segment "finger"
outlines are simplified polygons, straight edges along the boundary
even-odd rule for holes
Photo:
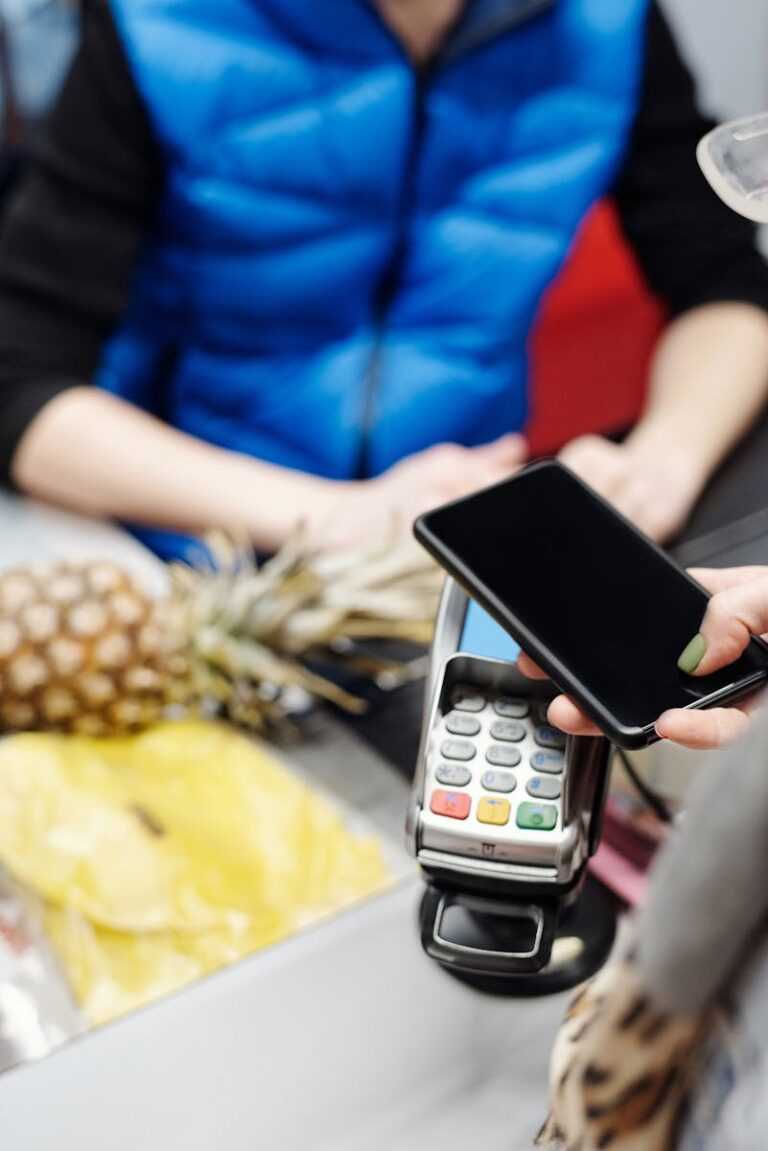
[[[462,494],[470,494],[513,475],[525,462],[525,456],[517,444],[509,448],[497,448],[495,444],[465,450],[464,460],[443,476],[443,483]]]
[[[497,484],[502,481],[513,477],[522,468],[522,463],[513,464],[509,463],[503,466],[490,466],[484,469],[483,473],[478,475],[478,480],[481,487],[485,487]]]
[[[524,435],[520,433],[508,433],[482,446],[486,449],[507,452],[512,451],[527,454],[528,450],[528,444]]]
[[[586,462],[599,461],[606,459],[618,461],[622,453],[621,447],[598,435],[587,434],[572,440],[563,447],[560,452],[560,459],[564,461],[578,460]]]
[[[519,466],[528,456],[528,445],[526,439],[520,434],[511,434],[472,450],[478,457],[483,459],[489,464],[503,467],[508,466]]]
[[[757,579],[768,576],[768,567],[755,565],[720,569],[689,568],[689,575],[711,593],[715,594]]]
[[[527,678],[533,680],[545,680],[549,678],[545,672],[525,653],[521,652],[517,659],[517,666],[521,673]]]
[[[560,454],[560,460],[604,495],[611,495],[620,488],[624,480],[626,469],[621,448],[598,436],[585,436],[571,442]]]
[[[512,477],[524,466],[525,460],[513,461],[509,459],[505,461],[484,459],[473,460],[471,469],[466,469],[463,475],[463,491],[467,494],[472,494]]]
[[[602,734],[601,730],[584,714],[570,698],[560,695],[552,702],[548,710],[548,719],[553,726],[571,735],[593,736]]]
[[[684,747],[696,750],[710,750],[724,746],[739,738],[749,726],[750,718],[745,712],[738,708],[718,708],[709,710],[672,710],[663,714],[656,723],[656,731],[662,739],[670,740]]]
[[[753,635],[759,635],[768,631],[768,576],[763,576],[717,593],[709,602],[699,633],[682,653],[679,667],[685,672],[698,675],[706,675],[732,663],[744,652]]]

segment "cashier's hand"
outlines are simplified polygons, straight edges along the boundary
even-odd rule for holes
[[[768,639],[768,567],[744,567],[723,570],[693,569],[690,574],[712,593],[700,630],[680,656],[680,669],[695,675],[708,675],[732,663],[742,655],[753,635]],[[655,724],[659,736],[688,748],[703,750],[721,747],[733,741],[743,734],[759,701],[754,699],[736,706],[703,710],[671,710],[663,714]],[[597,735],[599,730],[569,697],[561,695],[552,702],[549,711],[550,723],[568,733],[576,735]],[[519,661],[520,670],[531,678],[545,678],[544,674],[528,656],[521,655]]]
[[[354,545],[382,535],[394,522],[400,524],[404,533],[410,533],[413,520],[423,512],[502,480],[517,471],[527,460],[527,444],[522,436],[513,434],[474,448],[447,443],[438,445],[404,459],[374,479],[340,485],[334,500],[324,513],[308,524],[310,542],[326,549]]]
[[[560,454],[560,459],[654,540],[661,543],[675,536],[685,524],[702,490],[706,477],[692,460],[679,453],[661,452],[634,443],[631,438],[626,443],[616,444],[597,435],[587,435],[571,441]]]

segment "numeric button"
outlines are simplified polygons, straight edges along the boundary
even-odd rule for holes
[[[535,728],[534,735],[535,741],[539,747],[556,750],[564,750],[566,743],[566,737],[564,733],[553,727],[547,724],[543,724]]]
[[[452,699],[453,707],[461,711],[470,712],[479,712],[483,710],[486,705],[486,701],[484,697],[475,692],[470,689],[458,688],[453,692]]]
[[[536,777],[528,781],[526,789],[528,794],[534,798],[538,799],[555,800],[560,798],[561,792],[561,785],[558,779],[550,777]]]
[[[473,716],[468,714],[462,714],[458,712],[453,712],[446,718],[446,729],[452,734],[462,736],[476,736],[481,730],[481,722]]]
[[[548,711],[551,700],[545,698],[534,700],[532,704],[532,716],[533,720],[536,725],[547,724]]]
[[[564,755],[560,752],[552,751],[539,751],[532,755],[530,761],[531,766],[535,771],[551,775],[559,775],[563,773],[565,761]]]
[[[443,758],[456,761],[467,762],[473,759],[476,754],[476,749],[474,745],[464,740],[454,739],[444,741],[441,747],[440,752]]]
[[[501,697],[494,701],[494,709],[497,715],[503,718],[514,719],[524,719],[529,715],[530,709],[529,701],[519,698]]]
[[[511,772],[488,770],[481,777],[482,786],[487,790],[507,794],[511,793],[517,788],[517,779]]]
[[[465,787],[471,782],[472,774],[470,770],[460,764],[455,763],[453,764],[441,764],[436,771],[436,777],[438,782],[449,787]]]
[[[522,757],[520,752],[517,747],[508,745],[491,745],[486,752],[486,759],[489,764],[500,767],[512,768],[516,767],[520,764]]]
[[[490,731],[491,737],[495,740],[503,742],[520,742],[525,739],[526,733],[525,725],[515,720],[498,720],[492,724]]]

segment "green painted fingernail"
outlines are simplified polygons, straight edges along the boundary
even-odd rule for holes
[[[704,635],[698,633],[687,646],[678,660],[678,668],[683,672],[687,674],[693,674],[699,666],[707,650],[707,641]]]

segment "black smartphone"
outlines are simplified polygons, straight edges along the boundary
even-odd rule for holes
[[[676,664],[684,648],[699,630],[709,594],[655,544],[568,469],[556,461],[541,461],[526,468],[512,479],[423,515],[415,524],[416,538],[478,603],[537,661],[562,691],[568,693],[617,745],[636,749],[656,741],[655,721],[668,708],[703,708],[735,702],[758,689],[768,679],[768,646],[755,638],[739,661],[706,678],[682,674]]]

